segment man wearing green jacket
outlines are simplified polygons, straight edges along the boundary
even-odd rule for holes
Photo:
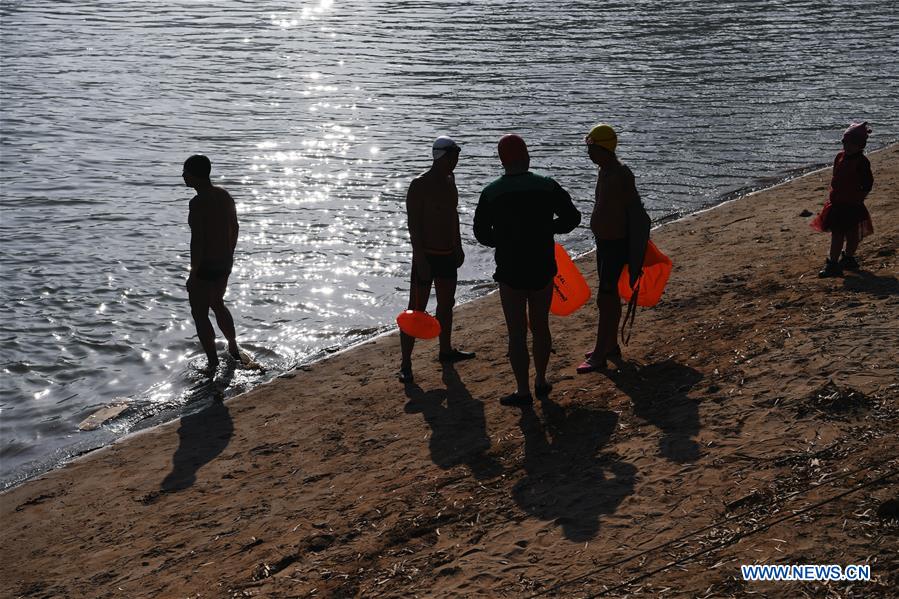
[[[569,194],[553,179],[529,172],[530,159],[526,144],[520,136],[512,134],[500,138],[497,151],[506,173],[483,189],[474,217],[474,234],[479,242],[495,249],[496,270],[493,277],[500,284],[500,296],[509,336],[509,357],[517,385],[516,392],[501,399],[503,405],[526,405],[532,401],[528,378],[530,359],[527,347],[527,328],[530,321],[535,368],[535,390],[538,397],[546,396],[551,389],[546,373],[552,342],[548,319],[553,290],[553,279],[556,274],[554,233],[569,233],[579,224],[581,217]]]

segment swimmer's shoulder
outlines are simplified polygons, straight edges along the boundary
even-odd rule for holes
[[[411,192],[420,188],[426,185],[428,180],[428,175],[430,171],[424,171],[413,178],[410,182],[409,187],[409,191]]]
[[[235,203],[232,196],[227,190],[222,187],[217,186],[213,186],[214,194],[213,199],[216,204],[224,205],[228,207],[233,207]]]
[[[521,182],[526,186],[546,192],[554,192],[562,188],[560,184],[552,177],[548,175],[538,172],[530,171],[525,175],[526,179]]]
[[[619,162],[611,168],[611,174],[620,177],[632,180],[635,178],[633,173],[629,166],[623,162]]]

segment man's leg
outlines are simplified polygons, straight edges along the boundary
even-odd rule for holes
[[[218,359],[215,347],[215,340],[214,331],[208,313],[210,307],[208,282],[190,279],[188,283],[188,293],[192,316],[194,320],[199,340],[203,349],[207,356],[209,370],[214,371],[218,364]]]
[[[527,292],[514,289],[501,282],[500,287],[500,298],[507,326],[509,339],[508,338],[509,358],[517,384],[516,395],[525,396],[530,394],[528,378],[529,364],[530,360],[527,347]]]
[[[604,291],[598,292],[597,303],[599,310],[598,337],[595,357],[605,361],[606,355],[616,346],[616,337],[621,315],[621,304],[617,291]],[[599,362],[593,362],[602,366]]]
[[[552,339],[549,324],[549,315],[553,289],[552,281],[543,289],[529,293],[528,302],[528,314],[532,336],[532,349],[534,357],[535,371],[535,388],[542,389],[547,387],[546,373],[552,345]]]
[[[452,351],[451,339],[453,318],[453,309],[455,302],[455,294],[457,282],[455,278],[443,278],[435,277],[434,281],[434,285],[437,304],[436,311],[436,317],[441,326],[441,330],[439,338],[439,352],[443,355],[449,355]]]
[[[410,295],[407,309],[423,311],[426,309],[429,298],[431,287],[431,280],[423,281],[418,279],[413,268],[412,279],[410,286]],[[401,376],[406,377],[411,381],[412,373],[412,366],[411,357],[415,342],[415,338],[401,331],[400,333],[401,351]]]
[[[225,305],[223,300],[227,287],[227,283],[228,277],[222,279],[214,282],[213,293],[211,308],[215,315],[218,326],[222,333],[228,342],[228,350],[231,356],[239,360],[238,346],[236,340],[236,333],[233,318],[230,312]]]
[[[605,367],[606,356],[617,346],[616,340],[618,325],[621,314],[621,306],[617,290],[617,282],[626,260],[626,249],[622,247],[616,247],[607,243],[597,247],[597,270],[599,282],[596,302],[598,310],[597,332],[595,345],[586,363],[599,367]]]
[[[457,282],[457,270],[454,256],[447,257],[441,256],[435,259],[433,274],[437,302],[436,317],[440,324],[441,330],[439,341],[439,361],[444,362],[454,362],[474,358],[475,354],[471,352],[466,352],[453,347],[451,340],[453,320],[453,308],[455,304],[455,294]]]

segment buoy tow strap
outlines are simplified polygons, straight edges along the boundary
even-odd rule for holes
[[[633,289],[633,292],[627,306],[627,310],[623,320],[620,333],[622,342],[626,346],[628,345],[632,330],[636,314],[638,294],[639,294],[640,283],[642,279],[642,272]],[[625,329],[628,328],[628,321],[630,321],[630,327],[625,336]]]

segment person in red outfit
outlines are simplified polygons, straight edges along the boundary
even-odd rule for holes
[[[822,210],[810,224],[814,230],[831,233],[830,251],[824,267],[819,273],[819,277],[841,276],[844,269],[857,270],[859,266],[855,254],[861,239],[873,232],[872,220],[864,202],[873,185],[873,177],[869,160],[862,154],[871,130],[867,122],[851,124],[844,133],[842,139],[843,151],[839,152],[834,161],[829,197]]]

